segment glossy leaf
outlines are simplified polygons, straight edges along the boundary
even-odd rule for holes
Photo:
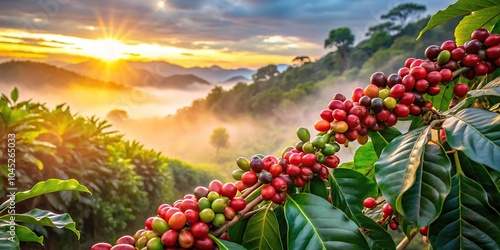
[[[20,222],[37,225],[53,227],[58,228],[64,228],[72,231],[80,238],[80,232],[76,228],[76,223],[72,219],[70,215],[66,213],[62,214],[56,214],[46,210],[34,209],[24,214],[15,214],[16,222]],[[8,214],[1,217],[0,216],[0,220],[6,220],[12,215]]]
[[[19,240],[19,241],[26,242],[36,242],[42,245],[43,245],[43,240],[44,238],[45,237],[36,235],[32,230],[27,227],[20,225],[16,225],[16,235]]]
[[[251,217],[247,225],[243,239],[242,246],[250,250],[267,249],[273,250],[274,249],[283,249],[280,235],[279,226],[275,213],[271,209],[269,205],[267,209],[263,210],[256,214]]]
[[[444,10],[440,10],[435,14],[431,18],[426,26],[420,33],[417,39],[419,38],[427,31],[438,25],[460,16],[468,15],[474,11],[478,11],[492,7],[499,6],[498,2],[494,0],[483,0],[479,1],[471,0],[459,0],[455,3],[450,5]]]
[[[10,233],[10,227],[11,225],[9,224],[10,220],[8,221],[0,221],[0,249],[19,250],[19,239]]]
[[[216,237],[211,234],[208,234],[208,237],[212,239],[214,243],[218,246],[220,250],[246,250],[246,248],[236,243],[228,241],[222,240]]]
[[[386,250],[395,249],[396,246],[390,234],[376,222],[372,219],[366,216],[362,215],[358,215],[356,218],[361,228],[366,231],[366,235],[369,243],[372,250],[378,249],[382,249]]]
[[[348,169],[340,169],[338,168],[333,171],[329,178],[331,189],[332,201],[338,201],[337,203],[333,202],[333,205],[343,210],[348,215],[350,210],[354,214],[360,214],[363,207],[363,201],[368,197],[378,197],[378,191],[376,183],[359,172]],[[349,211],[343,209],[348,207]]]
[[[380,157],[382,150],[395,138],[402,134],[401,133],[400,131],[393,127],[386,127],[386,128],[380,131],[374,132],[369,132],[369,138],[370,136],[372,143],[373,141],[373,146],[377,156]]]
[[[480,109],[470,108],[466,108],[444,121],[443,125],[450,147],[461,151],[470,158],[478,162],[486,165],[500,172],[500,121],[498,121],[499,114]]]
[[[452,188],[450,193],[446,198],[441,215],[434,223],[430,225],[428,237],[434,249],[500,249],[500,214],[489,206],[487,199],[487,195],[483,188],[476,182],[463,175],[459,174],[452,177]]]
[[[430,139],[431,131],[430,126],[411,131],[396,138],[384,149],[379,159],[375,164],[375,174],[376,180],[383,195],[393,208],[397,209],[396,203],[399,197],[411,187],[415,181],[415,176],[417,169],[420,165],[425,146]]]
[[[18,100],[19,94],[17,87],[15,87],[11,92],[10,97],[11,95],[11,99],[14,103]]]
[[[243,238],[246,228],[249,219],[247,218],[239,221],[235,224],[233,226],[229,227],[228,231],[227,231],[230,237],[231,241],[236,243],[241,244],[243,240]]]
[[[497,5],[475,11],[468,15],[463,18],[456,27],[454,35],[457,44],[461,45],[470,39],[472,32],[476,29],[480,28],[484,28],[488,30],[492,30],[492,29],[500,18],[500,15],[497,14],[500,13],[500,5],[497,1]]]
[[[487,170],[483,165],[473,161],[464,155],[463,153],[459,152],[459,157],[462,170],[466,176],[479,183],[485,190],[488,195],[488,200],[491,205],[498,211],[500,211],[500,190]]]
[[[310,193],[316,195],[325,199],[326,200],[328,200],[328,191],[325,182],[317,176],[315,176],[309,181],[310,189]]]
[[[412,119],[412,121],[408,130],[412,130],[420,128],[424,126],[425,126],[425,124],[424,120],[422,116],[414,116]]]
[[[33,186],[30,190],[16,193],[15,199],[16,203],[31,198],[41,195],[61,191],[77,191],[86,192],[91,194],[87,187],[80,184],[77,180],[73,179],[68,180],[52,179],[47,180],[39,182]],[[8,206],[9,200],[5,201],[0,207],[1,210]]]
[[[451,186],[451,163],[444,149],[438,145],[430,144],[425,147],[425,151],[420,165],[417,170],[415,183],[402,196],[402,201],[397,205],[401,204],[401,209],[397,209],[406,217],[407,224],[411,227],[417,227],[417,228],[431,224],[440,214],[444,201],[450,190]]]
[[[285,211],[283,206],[281,205],[276,207],[275,206],[274,210],[276,217],[278,221],[281,239],[281,240],[283,244],[283,248],[284,250],[289,249],[286,247],[288,247],[286,243],[288,238],[287,237],[288,227],[285,216]]]
[[[306,249],[310,250],[321,249],[368,249],[369,247],[365,238],[361,233],[358,226],[354,222],[349,220],[345,214],[320,197],[311,194],[303,193],[288,195],[285,205],[285,214],[288,225],[288,249]]]
[[[374,179],[374,170],[373,168],[374,164],[378,159],[378,158],[373,146],[373,145],[372,141],[368,142],[364,145],[360,146],[356,151],[354,155],[354,170],[355,170],[361,173],[371,179]]]

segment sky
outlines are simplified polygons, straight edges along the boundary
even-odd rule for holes
[[[356,41],[362,40],[368,28],[381,22],[380,16],[399,4],[410,1],[396,0],[318,0],[311,1],[289,0],[89,0],[0,0],[0,61],[13,59],[49,61],[60,61],[75,63],[95,58],[112,61],[118,59],[149,61],[165,61],[186,67],[218,65],[225,68],[236,68],[245,67],[254,69],[268,64],[289,63],[296,56],[306,55],[313,59],[318,59],[329,51],[323,48],[324,41],[330,30],[340,27],[349,27],[356,37]],[[420,0],[414,1],[427,6],[427,11],[423,16],[432,14],[454,2],[453,0]]]

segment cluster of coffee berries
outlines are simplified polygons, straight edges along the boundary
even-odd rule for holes
[[[219,180],[215,180],[210,183],[208,188],[204,187],[199,187],[195,188],[194,193],[186,195],[180,200],[175,201],[172,205],[167,204],[163,204],[158,207],[157,216],[148,218],[145,223],[145,228],[137,231],[133,237],[129,236],[124,236],[119,239],[113,248],[102,248],[103,243],[96,244],[91,250],[104,249],[129,249],[127,248],[116,248],[127,244],[134,247],[130,249],[164,249],[164,247],[191,249],[189,248],[204,249],[212,249],[215,247],[213,241],[208,236],[209,230],[215,230],[225,225],[227,221],[231,221],[239,211],[243,210],[247,205],[243,198],[237,197],[238,189],[234,183],[230,183],[222,184]],[[228,233],[223,233],[219,238],[228,240]],[[125,242],[122,238],[128,239]]]
[[[381,212],[381,218],[377,220],[377,223],[381,225],[387,225],[393,230],[397,230],[400,224],[396,221],[396,217],[395,212],[389,203],[385,203],[382,207]],[[375,209],[379,204],[374,198],[370,197],[368,197],[363,201],[363,205],[365,208],[364,212],[365,211],[366,213],[371,210]]]
[[[365,88],[357,88],[352,91],[352,100],[347,100],[343,94],[339,93],[335,94],[332,101],[328,104],[328,109],[323,110],[320,114],[321,119],[316,122],[314,126],[316,130],[323,132],[334,133],[335,141],[341,144],[356,140],[361,144],[366,144],[368,132],[381,130],[387,126],[392,126],[396,124],[399,118],[405,118],[411,115],[416,116],[420,115],[427,109],[432,109],[434,104],[424,99],[424,95],[434,96],[439,94],[441,90],[438,84],[445,84],[449,82],[459,73],[470,80],[493,72],[500,64],[500,34],[490,34],[486,29],[479,29],[472,32],[471,40],[458,47],[454,41],[445,41],[441,46],[433,45],[429,46],[424,53],[427,59],[420,59],[410,58],[405,61],[405,66],[399,69],[398,73],[394,73],[387,76],[382,72],[374,72],[370,78],[370,85]],[[458,103],[458,99],[463,97],[469,92],[469,86],[464,83],[454,85],[453,92],[456,98],[451,102],[451,106]]]

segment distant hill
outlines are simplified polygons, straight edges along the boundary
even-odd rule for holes
[[[210,67],[199,67],[185,68],[181,66],[161,61],[154,61],[152,62],[130,62],[128,63],[138,69],[143,69],[165,77],[177,74],[191,74],[204,79],[208,81],[213,83],[222,82],[232,77],[238,76],[242,76],[251,79],[251,77],[256,71],[244,68],[232,69],[225,69],[215,65]]]
[[[51,65],[43,63],[28,61],[8,61],[0,64],[0,82],[5,83],[14,84],[34,89],[49,88],[57,89],[60,88],[68,88],[76,86],[121,91],[132,90],[129,87],[112,82],[108,82],[97,80]]]
[[[222,82],[222,83],[226,84],[224,83],[237,83],[241,82],[248,83],[252,81],[251,79],[250,81],[250,79],[243,76],[236,76],[232,77]]]
[[[207,81],[196,76],[191,74],[187,74],[185,75],[173,75],[165,78],[155,87],[162,88],[187,89],[192,89],[198,87],[206,86],[208,87],[212,85]]]
[[[111,81],[129,86],[138,87],[142,87],[155,86],[163,80],[163,77],[148,70],[137,68],[132,65],[127,61],[121,60],[111,63],[98,60],[90,60],[81,63],[68,65],[63,68],[70,71],[71,71],[97,79],[103,81]]]

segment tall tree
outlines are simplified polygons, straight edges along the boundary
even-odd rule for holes
[[[342,71],[349,68],[349,63],[347,59],[349,54],[355,38],[351,31],[348,27],[342,27],[335,29],[331,30],[327,39],[325,39],[324,46],[326,48],[333,47],[333,46],[337,47],[338,52],[342,63]]]
[[[271,64],[257,70],[257,71],[252,77],[255,82],[260,81],[264,81],[273,78],[279,74],[279,72],[276,65],[272,64]]]
[[[387,14],[381,15],[381,19],[388,19],[394,22],[402,29],[415,20],[418,20],[421,14],[426,11],[426,6],[414,3],[404,3],[397,6],[390,10]]]
[[[366,36],[372,36],[376,34],[381,32],[385,32],[388,34],[393,34],[401,29],[402,28],[396,25],[392,22],[391,21],[387,21],[387,22],[382,23],[372,26],[368,28],[368,33],[367,31]]]
[[[216,149],[216,159],[218,160],[220,148],[227,148],[229,145],[229,135],[226,128],[222,127],[219,127],[214,129],[210,137],[210,142]]]

